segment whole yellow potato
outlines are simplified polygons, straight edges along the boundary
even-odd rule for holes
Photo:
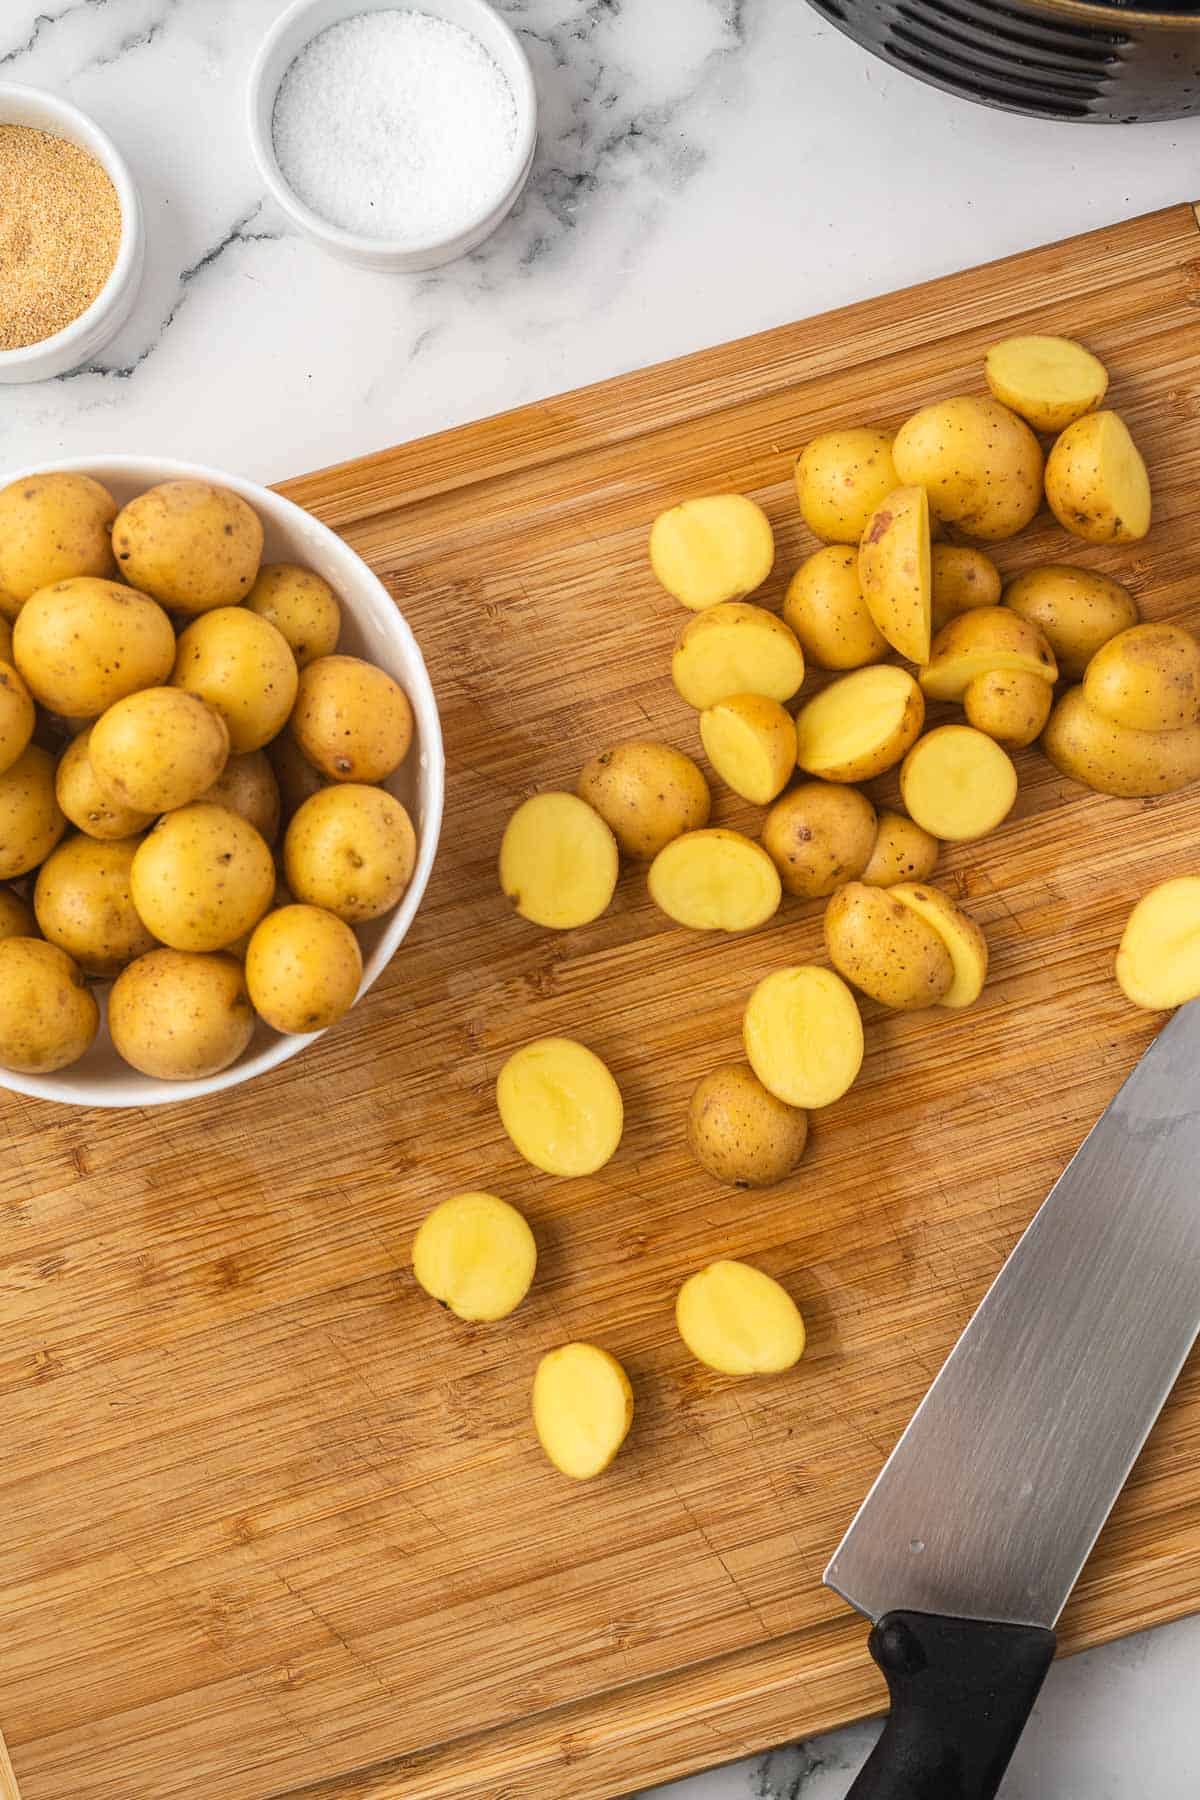
[[[310,764],[289,732],[283,731],[266,747],[265,752],[278,784],[281,806],[282,819],[286,824],[306,800],[329,784],[326,778]]]
[[[533,1233],[521,1212],[493,1194],[475,1191],[454,1195],[433,1209],[424,1219],[414,1239],[412,1257],[414,1276],[421,1287],[458,1317],[470,1322],[491,1322],[510,1315],[526,1296],[536,1271],[537,1253]]]
[[[0,881],[27,873],[41,863],[63,836],[67,822],[58,804],[55,792],[55,765],[53,755],[32,742],[0,776]]]
[[[858,568],[864,600],[873,622],[889,644],[914,663],[927,661],[932,624],[932,576],[929,502],[925,490],[917,485],[894,489],[871,515],[860,544]]]
[[[1054,699],[1053,686],[1041,676],[1018,670],[994,670],[975,676],[963,692],[962,701],[968,724],[981,731],[1007,749],[1024,747],[1035,741],[1045,727]]]
[[[32,738],[36,717],[33,700],[28,688],[17,669],[5,661],[0,661],[0,774],[9,768],[23,752]]]
[[[703,773],[691,758],[668,744],[634,739],[601,751],[584,766],[577,781],[577,794],[605,821],[625,856],[651,861],[666,844],[687,831],[701,829],[708,823],[712,798]]]
[[[9,887],[0,885],[0,941],[12,937],[36,937],[37,929],[33,913],[23,900]]]
[[[139,917],[131,894],[131,869],[141,838],[101,842],[78,833],[62,842],[40,866],[34,892],[34,906],[41,934],[68,954],[90,976],[105,979],[113,977],[130,962],[155,947],[155,938]]]
[[[985,358],[985,375],[993,396],[1020,415],[1039,432],[1060,432],[1077,418],[1098,406],[1108,388],[1108,374],[1102,362],[1076,341],[1059,336],[1025,335],[1012,337],[990,347]]]
[[[1055,656],[1060,674],[1073,681],[1081,679],[1093,655],[1113,636],[1138,622],[1138,611],[1132,595],[1122,584],[1095,571],[1056,563],[1027,570],[1007,584],[1003,594],[1004,604],[1041,630]]]
[[[277,839],[281,817],[281,802],[279,786],[271,764],[263,750],[257,750],[243,754],[231,756],[218,779],[200,798],[206,803],[223,806],[246,820],[270,845]]]
[[[175,636],[165,612],[152,599],[118,583],[91,577],[74,577],[37,590],[25,603],[13,629],[14,658],[36,701],[54,712],[71,719],[94,719],[123,696],[160,683],[169,675],[175,656]]]
[[[720,1372],[737,1376],[778,1373],[793,1366],[803,1353],[806,1339],[803,1318],[785,1288],[757,1268],[740,1261],[720,1260],[691,1276],[680,1289],[676,1301],[676,1325],[686,1346],[701,1363]]]
[[[236,605],[246,597],[258,575],[263,545],[263,526],[251,507],[233,491],[199,480],[181,479],[164,482],[142,493],[121,509],[112,527],[112,541],[123,579],[157,599],[172,611],[193,615],[220,607]]]
[[[858,879],[866,868],[876,840],[876,813],[869,799],[854,787],[822,781],[801,783],[773,804],[762,827],[762,843],[777,868],[784,891],[801,898],[825,897],[846,881]]]
[[[690,609],[699,611],[723,602],[737,601],[760,586],[770,572],[774,561],[774,538],[766,513],[753,501],[739,494],[721,494],[690,499],[660,514],[654,522],[648,543],[651,568],[665,590]]]
[[[1084,674],[1083,689],[1087,704],[1117,725],[1148,731],[1172,730],[1194,725],[1200,717],[1200,645],[1188,629],[1171,623],[1142,623],[1118,633],[1097,651]]]
[[[893,891],[856,882],[842,887],[831,898],[825,912],[824,933],[830,960],[842,976],[883,1005],[900,1011],[940,1004],[952,988],[955,973],[952,959],[938,931],[895,897]]]
[[[103,840],[123,839],[142,834],[153,822],[155,814],[129,807],[115,799],[99,780],[90,758],[91,727],[70,740],[59,759],[56,776],[56,796],[62,812],[77,829],[90,837]]]
[[[521,917],[543,927],[564,930],[586,925],[601,916],[611,902],[620,870],[617,841],[605,821],[574,793],[551,790],[534,795],[522,803],[510,817],[501,840],[498,871],[501,890]]]
[[[110,532],[117,510],[115,499],[101,484],[85,474],[62,472],[23,477],[0,490],[0,609],[10,618],[16,617],[22,602],[39,589],[73,576],[108,577],[115,571]]]
[[[800,690],[804,677],[804,655],[794,634],[781,618],[761,607],[740,601],[713,605],[688,622],[677,641],[672,660],[672,677],[677,691],[688,704],[701,711],[734,694],[757,693],[784,703]]]
[[[698,1082],[689,1104],[687,1135],[690,1150],[702,1167],[719,1181],[738,1188],[765,1187],[782,1181],[796,1169],[804,1152],[808,1134],[807,1115],[802,1109],[786,1105],[764,1087],[747,1064],[730,1064],[712,1071]]]
[[[246,983],[255,1011],[277,1032],[300,1034],[323,1031],[343,1017],[353,1005],[362,978],[362,956],[355,934],[345,922],[321,908],[293,903],[268,913],[253,930],[245,958]]]
[[[990,540],[1011,537],[1031,522],[1041,503],[1044,458],[1038,440],[1026,422],[995,399],[964,395],[931,404],[905,422],[894,439],[893,458],[900,483],[925,487],[932,511],[943,521],[956,524],[971,536]]]
[[[48,1074],[69,1066],[81,1059],[95,1038],[99,1023],[98,1007],[78,966],[57,946],[35,938],[13,937],[0,941],[0,1067],[24,1074]]]
[[[287,720],[296,699],[299,677],[295,659],[283,636],[269,621],[240,607],[215,607],[193,621],[179,637],[171,684],[207,702],[225,720],[232,752],[240,756],[258,749],[275,737]]]
[[[887,888],[906,881],[924,881],[932,874],[940,853],[940,844],[934,836],[903,814],[884,809],[880,812],[875,842],[860,879],[867,885]]]
[[[169,811],[200,798],[220,776],[229,755],[229,735],[223,718],[202,699],[175,687],[146,688],[117,702],[93,725],[87,753],[98,783],[117,803],[151,815]]]
[[[796,490],[802,516],[816,536],[827,542],[857,546],[871,514],[887,494],[900,485],[892,459],[892,440],[888,434],[869,428],[830,430],[811,441],[799,455],[795,469]]]
[[[797,716],[797,759],[800,769],[823,780],[848,783],[867,780],[882,773],[899,761],[918,737],[925,717],[924,700],[918,683],[908,671],[890,664],[866,667],[836,679],[804,705]]]
[[[858,546],[830,544],[809,557],[793,577],[784,596],[783,617],[797,637],[806,658],[819,668],[835,670],[851,670],[883,660],[890,645],[875,623],[861,590]]]
[[[407,757],[413,738],[413,713],[402,687],[384,670],[360,658],[333,654],[311,662],[301,674],[288,728],[308,761],[331,781],[367,783],[385,780]]]
[[[143,922],[160,942],[180,951],[206,952],[222,950],[258,923],[272,903],[276,873],[268,845],[246,820],[222,806],[197,802],[167,813],[141,842],[132,861],[131,885],[134,905]]]
[[[1200,724],[1167,731],[1145,731],[1117,725],[1089,706],[1081,685],[1068,690],[1055,705],[1041,740],[1042,750],[1061,773],[1101,793],[1138,798],[1175,791],[1200,778]]]
[[[634,1394],[625,1370],[611,1353],[589,1343],[569,1343],[542,1356],[535,1372],[532,1395],[533,1423],[540,1443],[551,1464],[567,1477],[580,1481],[594,1478],[610,1465],[628,1434],[634,1415]]]
[[[240,965],[232,956],[189,953],[166,948],[150,951],[123,970],[112,987],[108,1003],[108,1024],[115,1050],[130,1066],[150,1077],[166,1080],[202,1079],[226,1069],[240,1057],[253,1037],[255,1018]]]
[[[935,634],[955,615],[974,608],[998,605],[1001,599],[1002,587],[1000,574],[994,562],[982,551],[975,547],[936,542],[931,546],[930,557],[932,601],[932,629]]]
[[[407,889],[415,866],[417,845],[412,822],[405,807],[384,789],[342,783],[321,790],[301,805],[288,827],[284,843],[284,870],[287,884],[298,901],[325,908],[350,924],[378,917],[394,908]]]
[[[341,626],[340,606],[333,590],[315,571],[290,563],[262,564],[245,602],[247,609],[268,620],[284,636],[300,670],[317,658],[332,654],[336,648]]]
[[[1105,410],[1087,414],[1066,428],[1053,444],[1045,468],[1045,495],[1059,522],[1072,533],[1093,543],[1126,543],[1142,539],[1150,528],[1152,504],[1151,489],[1145,464],[1123,420],[1114,412]]]

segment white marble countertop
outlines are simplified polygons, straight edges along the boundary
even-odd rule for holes
[[[137,451],[198,459],[270,481],[669,356],[1200,194],[1200,121],[1133,128],[1039,124],[952,101],[869,60],[797,0],[500,0],[530,49],[540,93],[544,131],[526,200],[501,233],[466,262],[425,277],[387,278],[326,261],[265,203],[243,131],[244,79],[253,48],[284,0],[4,0],[0,7],[0,78],[54,88],[93,113],[127,152],[147,205],[148,273],[134,319],[93,368],[42,386],[0,388],[0,468],[89,451]],[[1200,1791],[1200,1714],[1194,1700],[1200,1619],[1057,1666],[1003,1789],[1005,1800],[1115,1800],[1143,1792],[1174,1800]],[[874,1733],[866,1726],[657,1791],[673,1800],[831,1800],[843,1794]]]

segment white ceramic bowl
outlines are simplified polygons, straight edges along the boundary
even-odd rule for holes
[[[468,253],[493,233],[513,207],[528,179],[536,148],[537,100],[531,69],[517,36],[485,0],[296,0],[274,24],[261,45],[252,68],[248,90],[248,124],[252,148],[264,181],[280,207],[308,237],[345,261],[384,272],[412,272],[434,268]],[[287,184],[275,155],[272,130],[275,103],[282,80],[294,59],[315,36],[330,26],[369,11],[397,10],[406,6],[462,27],[484,45],[508,80],[517,109],[517,130],[508,182],[498,201],[451,236],[416,245],[354,234],[333,225],[305,205]]]
[[[103,482],[121,503],[160,481],[190,477],[219,484],[238,492],[260,516],[265,530],[264,560],[292,560],[313,568],[331,584],[341,603],[344,620],[338,649],[366,657],[392,674],[408,694],[415,718],[415,743],[401,768],[385,785],[407,806],[417,831],[418,853],[413,878],[400,904],[387,916],[357,928],[365,959],[360,998],[379,976],[405,938],[427,886],[438,843],[444,799],[444,757],[438,709],[423,657],[411,630],[380,580],[343,540],[297,505],[254,483],[200,465],[135,456],[112,456],[105,458],[76,458],[38,466],[40,470],[80,470]],[[87,1106],[138,1107],[185,1100],[238,1085],[286,1061],[322,1035],[281,1036],[259,1021],[249,1047],[237,1063],[213,1077],[187,1082],[158,1081],[139,1074],[116,1056],[105,1026],[87,1055],[72,1067],[50,1076],[27,1076],[0,1069],[0,1085],[39,1098]],[[353,1012],[335,1028],[348,1035],[356,1029]],[[0,485],[36,471],[27,469],[0,475]]]
[[[87,309],[61,331],[28,347],[0,351],[0,384],[33,382],[62,374],[87,361],[109,342],[128,318],[137,295],[144,263],[144,229],[140,200],[127,165],[108,136],[85,114],[52,94],[24,86],[0,82],[0,124],[23,125],[58,136],[88,151],[105,168],[116,190],[122,218],[121,240],[114,266],[103,288]]]

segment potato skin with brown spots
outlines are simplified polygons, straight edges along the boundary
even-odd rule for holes
[[[255,1018],[240,965],[232,956],[188,953],[166,948],[152,951],[129,965],[117,979],[109,995],[108,1022],[114,1046],[121,1057],[140,1073],[162,1080],[201,1079],[220,1072],[235,1062],[247,1047],[254,1032]]]
[[[858,545],[827,545],[806,560],[790,581],[783,604],[783,618],[796,635],[806,658],[818,667],[837,671],[852,670],[884,659],[890,646],[873,620],[861,588]]]
[[[271,904],[275,887],[275,868],[267,844],[247,821],[222,806],[197,802],[165,815],[143,841],[133,859],[131,877],[133,901],[142,920],[158,940],[179,951],[210,952],[222,950],[258,923]]]
[[[74,576],[111,577],[115,571],[110,532],[117,510],[116,500],[101,483],[84,474],[63,471],[25,477],[0,490],[0,611],[11,619],[17,616],[21,603],[40,588]]]
[[[709,818],[712,797],[703,773],[691,758],[668,744],[634,739],[608,748],[593,756],[580,772],[575,792],[605,820],[624,855],[640,860],[652,860],[669,842],[686,832],[704,828]]]
[[[945,522],[957,524],[972,537],[988,540],[1010,537],[1030,523],[1041,504],[1044,458],[1038,439],[1025,421],[994,399],[961,395],[929,405],[907,420],[898,431],[892,450],[899,482],[926,488],[933,513]]]
[[[265,752],[278,784],[283,822],[288,822],[303,803],[329,784],[328,779],[311,765],[290,733],[285,730],[266,747]]]
[[[56,799],[54,758],[45,750],[32,742],[0,777],[0,879],[10,879],[29,872],[40,864],[65,834],[67,822]]]
[[[91,732],[91,727],[72,739],[60,756],[56,776],[56,793],[59,806],[73,825],[87,836],[104,840],[127,838],[143,833],[153,823],[155,814],[129,807],[118,801],[99,779],[91,761],[89,751]]]
[[[34,891],[34,906],[41,934],[68,954],[88,976],[111,979],[130,962],[155,947],[156,940],[136,912],[131,891],[132,866],[141,838],[102,842],[77,833],[61,843],[41,865]]]
[[[688,1112],[688,1145],[697,1160],[708,1173],[726,1185],[742,1188],[772,1186],[794,1172],[804,1153],[808,1130],[806,1113],[777,1099],[761,1083],[747,1064],[730,1064],[703,1076],[693,1093]]]
[[[413,713],[405,692],[386,671],[357,657],[339,655],[317,658],[302,671],[288,728],[306,759],[329,781],[359,783],[382,782],[406,759],[413,737]]]
[[[245,602],[247,609],[269,621],[285,638],[300,670],[317,658],[332,654],[336,650],[341,624],[340,606],[332,588],[314,571],[293,563],[263,564]]]
[[[0,774],[10,767],[24,751],[32,737],[36,720],[33,698],[16,668],[6,661],[0,659]]]
[[[1099,792],[1126,797],[1143,797],[1176,791],[1200,778],[1200,724],[1175,730],[1151,732],[1119,726],[1089,706],[1082,685],[1069,689],[1056,703],[1040,742],[1043,752],[1062,774]]]
[[[173,810],[198,799],[220,777],[229,753],[229,733],[223,718],[201,698],[173,687],[144,689],[112,705],[92,729],[88,754],[97,782],[120,804],[151,815]]]
[[[1095,571],[1064,564],[1047,564],[1025,571],[1006,585],[1002,602],[1040,628],[1056,659],[1060,676],[1078,681],[1101,646],[1138,621],[1137,606],[1131,593],[1120,583]]]
[[[824,927],[827,950],[835,969],[870,997],[893,1009],[910,1010],[938,1004],[950,990],[955,973],[949,952],[936,931],[896,899],[888,890],[852,882],[833,895],[826,909]]]
[[[240,607],[214,608],[192,622],[179,637],[171,684],[206,701],[223,718],[229,734],[231,752],[241,756],[258,749],[275,737],[288,719],[297,695],[299,676],[294,657],[283,635],[268,621]]]
[[[407,810],[394,796],[380,788],[348,783],[326,787],[302,804],[288,827],[284,844],[284,870],[288,886],[297,900],[326,909],[350,924],[382,916],[400,901],[409,884],[416,861],[416,836]]]
[[[201,796],[202,802],[226,807],[253,826],[268,844],[274,843],[278,835],[281,816],[280,790],[270,761],[261,749],[241,755],[231,756],[218,780]]]
[[[144,491],[120,510],[112,526],[112,545],[123,580],[155,598],[171,611],[194,616],[218,607],[235,606],[245,598],[257,577],[263,548],[263,526],[251,507],[235,492],[200,480],[171,480]]]
[[[0,942],[0,1066],[24,1074],[49,1074],[73,1064],[88,1050],[98,1030],[99,1016],[96,1000],[87,988],[82,971],[63,950],[38,938],[12,937]]]
[[[928,879],[936,866],[940,852],[940,844],[934,836],[903,814],[885,809],[879,813],[877,833],[869,860],[860,878],[866,885],[886,888],[903,882]]]
[[[858,879],[866,868],[876,840],[877,821],[874,807],[864,794],[852,787],[819,780],[802,783],[779,798],[765,816],[761,840],[777,869],[785,891],[799,898],[816,898],[830,895],[843,883]]]
[[[70,719],[94,719],[123,696],[166,681],[175,657],[175,636],[165,612],[154,600],[119,583],[80,576],[38,590],[25,603],[13,629],[13,656],[35,699],[46,709]]]
[[[1006,748],[1020,748],[1031,744],[1045,727],[1053,703],[1054,691],[1049,682],[1026,671],[994,670],[975,676],[963,693],[963,706],[968,723]]]
[[[245,957],[246,983],[254,1009],[275,1031],[303,1034],[324,1030],[340,1020],[354,1003],[362,977],[362,956],[352,928],[324,909],[294,903],[270,912],[253,931]]]
[[[1172,623],[1142,623],[1117,634],[1097,651],[1084,674],[1083,689],[1088,705],[1115,724],[1146,732],[1176,730],[1195,725],[1200,717],[1200,645],[1189,630]]]

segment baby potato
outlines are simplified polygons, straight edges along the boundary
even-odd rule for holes
[[[895,890],[850,883],[832,896],[825,911],[824,932],[829,957],[840,974],[882,1005],[898,1010],[917,1009],[942,1003],[954,984],[954,964],[939,931],[895,896]]]
[[[252,931],[244,961],[247,987],[254,1010],[277,1032],[299,1034],[323,1031],[341,1019],[353,1006],[362,979],[362,957],[357,939],[348,924],[321,908],[293,903],[267,913]]]
[[[1096,652],[1083,678],[1084,699],[1092,709],[1119,726],[1152,732],[1178,729],[1196,724],[1200,716],[1200,645],[1188,629],[1169,623],[1142,623],[1118,633]]]
[[[796,461],[795,480],[801,513],[810,529],[825,542],[857,546],[872,513],[888,493],[900,485],[892,459],[892,439],[887,434],[870,428],[832,430],[810,441]]]
[[[1017,774],[1010,758],[997,742],[972,726],[941,725],[918,740],[900,768],[900,793],[909,815],[932,835],[944,841],[964,841],[985,835],[1002,822],[1017,798]]]
[[[138,915],[157,939],[175,950],[194,952],[220,951],[257,924],[272,903],[276,875],[269,848],[252,826],[225,807],[198,802],[167,813],[140,843],[132,860],[131,889]]]
[[[1145,464],[1123,420],[1114,412],[1105,410],[1086,414],[1065,429],[1052,446],[1045,468],[1045,496],[1062,527],[1079,537],[1098,543],[1128,543],[1146,537],[1151,521],[1151,490]]]
[[[574,794],[554,790],[533,796],[516,809],[508,822],[500,845],[499,884],[519,915],[537,925],[555,929],[569,929],[591,923],[607,909],[615,890],[619,869],[618,841],[600,815]]]
[[[876,626],[861,590],[858,547],[833,543],[810,556],[791,579],[783,603],[783,618],[797,637],[806,659],[819,668],[834,670],[856,669],[879,661],[887,654],[889,643]]]
[[[903,814],[885,809],[880,812],[875,840],[870,857],[860,877],[864,885],[889,888],[903,881],[926,880],[935,868],[940,852],[938,840]]]
[[[854,787],[813,780],[800,785],[778,799],[768,813],[762,828],[762,844],[774,863],[785,892],[801,898],[825,897],[846,881],[860,878],[871,856],[876,839],[876,813],[870,801]]]
[[[712,1263],[691,1277],[680,1288],[676,1302],[676,1323],[681,1337],[692,1355],[709,1368],[734,1376],[779,1373],[793,1366],[804,1352],[806,1337],[802,1315],[782,1286],[757,1268],[739,1261],[723,1260]]]
[[[870,779],[896,764],[919,736],[925,715],[924,700],[914,677],[907,671],[893,665],[876,665],[839,677],[801,708],[796,720],[798,765],[806,772],[827,781],[850,783]]]
[[[1002,586],[1000,574],[994,562],[982,551],[974,547],[936,542],[930,549],[932,629],[935,634],[953,617],[971,609],[998,605],[1001,600]]]
[[[733,830],[710,828],[681,835],[661,851],[649,868],[648,887],[652,900],[674,922],[695,930],[748,931],[762,925],[777,911],[781,897],[780,877],[769,855],[757,843]]]
[[[1026,420],[1038,432],[1057,433],[1100,404],[1108,388],[1108,373],[1099,359],[1074,340],[1056,336],[1014,336],[990,347],[985,356],[985,378],[994,397]]]
[[[697,764],[681,751],[663,743],[636,740],[620,744],[596,754],[583,768],[577,782],[577,795],[601,817],[612,832],[622,853],[638,860],[650,860],[670,841],[684,832],[706,826],[712,801],[707,783]]]
[[[796,735],[793,717],[777,702],[755,694],[733,695],[701,713],[699,723],[701,740],[712,767],[734,793],[756,805],[768,805],[786,785],[796,765]]]
[[[774,559],[774,537],[767,517],[755,502],[739,494],[721,494],[688,500],[658,515],[652,526],[649,543],[650,566],[661,585],[685,606],[697,612],[723,602],[737,601],[760,586],[770,573]]]
[[[1140,797],[1176,791],[1200,778],[1200,724],[1169,731],[1150,732],[1117,725],[1089,706],[1082,686],[1069,689],[1056,703],[1040,742],[1043,752],[1062,774],[1098,792],[1125,797]]]
[[[1031,522],[1041,503],[1044,458],[1038,440],[1026,422],[994,399],[966,395],[931,404],[906,421],[897,434],[892,454],[900,483],[925,487],[932,511],[944,522],[956,524],[973,537],[989,540],[1011,537]]]
[[[416,836],[407,809],[389,792],[370,786],[342,784],[322,789],[299,808],[288,827],[284,842],[284,869],[287,885],[298,901],[321,907],[350,924],[381,917],[399,903],[411,880],[417,853]]]
[[[331,781],[368,783],[384,780],[406,759],[413,737],[413,712],[403,689],[383,670],[355,656],[325,656],[310,663],[302,673],[288,728],[308,761]]]
[[[107,1020],[114,1047],[125,1062],[141,1073],[161,1080],[196,1080],[215,1075],[235,1062],[249,1045],[256,1023],[239,963],[229,955],[203,955],[166,948],[150,951],[123,970],[110,990]]]
[[[34,907],[41,934],[69,955],[88,976],[109,980],[135,959],[155,947],[155,939],[136,912],[131,891],[131,869],[141,838],[104,842],[79,834],[69,837],[54,850],[39,869],[34,892]]]
[[[1006,748],[1019,748],[1032,744],[1044,729],[1053,703],[1054,693],[1051,684],[1040,676],[1018,670],[994,670],[976,676],[965,689],[962,700],[967,722]]]
[[[1051,686],[1058,676],[1054,655],[1038,627],[1005,606],[972,609],[951,619],[938,634],[931,647],[929,659],[918,675],[925,698],[938,701],[961,701],[970,683],[980,675],[994,671],[1027,672]]]
[[[457,1194],[435,1207],[424,1219],[413,1242],[412,1261],[415,1278],[424,1291],[460,1318],[469,1322],[491,1322],[508,1316],[522,1303],[534,1279],[537,1257],[534,1235],[521,1212],[496,1196],[482,1191]]]
[[[782,1181],[798,1167],[807,1141],[807,1116],[803,1110],[786,1105],[768,1091],[746,1064],[730,1064],[703,1077],[694,1090],[689,1107],[687,1133],[689,1148],[702,1167],[719,1181],[737,1188],[766,1187]]]
[[[602,1060],[580,1042],[562,1037],[537,1039],[511,1054],[500,1071],[496,1092],[501,1123],[517,1151],[529,1164],[549,1174],[565,1178],[594,1174],[613,1157],[621,1141],[624,1119],[622,1098],[616,1082]]]
[[[752,604],[733,602],[712,606],[687,623],[677,643],[672,660],[672,679],[681,697],[700,712],[735,694],[754,693],[784,703],[800,690],[804,677],[804,655],[793,632],[778,616]]]
[[[119,804],[153,816],[193,802],[213,785],[224,768],[229,752],[228,731],[223,718],[201,698],[174,687],[155,687],[129,695],[109,708],[91,729],[87,755],[98,784]]]
[[[175,658],[175,637],[168,617],[152,599],[116,582],[77,576],[38,590],[26,601],[13,628],[14,659],[37,702],[51,711],[72,719],[94,719],[120,698],[166,680]]]
[[[760,982],[750,997],[743,1020],[743,1041],[749,1065],[765,1089],[787,1105],[811,1111],[831,1104],[848,1091],[860,1072],[864,1051],[862,1020],[852,993],[838,975],[818,965],[799,965],[776,971]]]
[[[28,688],[17,670],[6,661],[0,661],[0,774],[9,769],[30,743],[36,720],[34,704]],[[792,729],[789,722],[789,738]]]
[[[1115,974],[1122,991],[1133,1004],[1153,1010],[1170,1010],[1200,996],[1200,877],[1185,876],[1163,882],[1149,891],[1134,907],[1125,926],[1116,959]]]
[[[22,603],[37,590],[67,578],[81,576],[108,577],[115,573],[110,531],[117,509],[113,496],[98,482],[83,473],[59,472],[21,478],[0,490],[0,611],[15,620]]]
[[[289,733],[284,731],[264,749],[278,785],[283,821],[288,823],[305,800],[329,785],[325,777],[309,763]]]
[[[280,790],[270,762],[262,749],[230,757],[217,781],[200,797],[205,803],[224,806],[244,819],[270,844],[275,842],[279,832],[281,811]]]
[[[300,670],[317,658],[331,655],[336,649],[341,627],[340,607],[332,588],[315,571],[290,563],[262,564],[245,601],[246,608],[270,622],[283,635]]]
[[[988,970],[989,955],[987,941],[978,925],[940,889],[920,883],[900,883],[889,890],[892,897],[933,928],[950,956],[954,974],[951,984],[938,1003],[945,1007],[959,1009],[973,1004],[983,990]]]
[[[241,756],[258,749],[275,737],[288,719],[297,696],[299,678],[294,656],[282,635],[270,622],[238,606],[214,608],[193,621],[179,637],[171,684],[207,702],[226,724],[232,753]]]
[[[932,614],[932,576],[929,501],[924,487],[910,486],[894,489],[869,518],[860,544],[858,565],[863,597],[872,620],[884,638],[905,657],[919,664],[928,660]]]
[[[142,834],[153,822],[155,815],[126,806],[112,797],[97,776],[90,758],[91,727],[71,739],[59,759],[56,776],[56,797],[62,811],[73,825],[87,836],[100,840],[117,840]]]
[[[1104,643],[1139,620],[1134,597],[1117,581],[1091,570],[1065,565],[1046,565],[1026,571],[1010,582],[1004,590],[1004,604],[1041,630],[1055,657],[1060,675],[1074,681],[1080,680],[1092,658]]]
[[[178,478],[150,488],[123,507],[112,524],[112,543],[124,579],[175,612],[192,616],[220,607],[235,606],[245,598],[258,574],[263,545],[263,528],[252,508],[233,491],[202,481]]]
[[[31,743],[0,776],[0,880],[11,879],[29,872],[43,862],[64,834],[67,823],[55,797],[54,758],[47,751]]]
[[[570,1343],[547,1353],[540,1359],[533,1382],[532,1409],[535,1432],[548,1459],[562,1474],[579,1481],[595,1478],[611,1464],[629,1432],[635,1411],[632,1388],[621,1364],[608,1352],[590,1343]]]
[[[96,1036],[99,1024],[98,1004],[86,986],[83,973],[61,948],[33,937],[10,937],[0,942],[0,1067],[24,1074],[49,1074],[74,1064],[85,1054]]]
[[[35,937],[37,930],[33,912],[11,888],[0,886],[0,941],[13,937]]]

